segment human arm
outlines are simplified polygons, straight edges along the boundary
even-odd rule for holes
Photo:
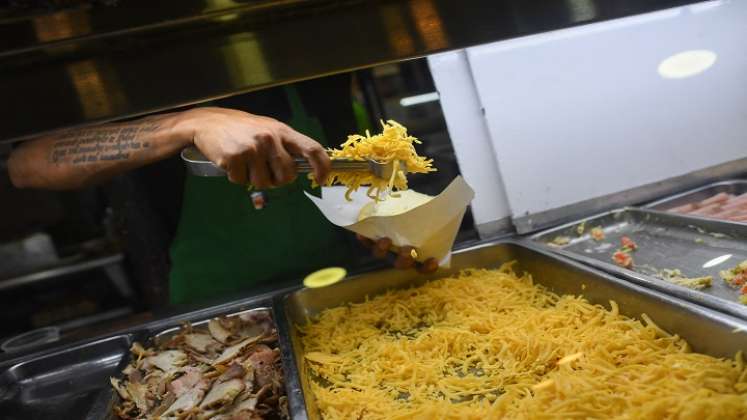
[[[19,188],[38,188],[60,190],[81,188],[99,183],[119,174],[166,158],[193,144],[209,159],[226,171],[230,181],[239,184],[251,183],[258,189],[281,185],[292,181],[297,176],[292,156],[305,157],[313,165],[315,177],[320,180],[326,178],[330,168],[329,157],[318,143],[274,119],[235,110],[219,108],[197,108],[187,111],[148,117],[134,121],[68,130],[27,141],[13,151],[7,164],[12,183]]]

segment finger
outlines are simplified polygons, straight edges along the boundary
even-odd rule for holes
[[[288,127],[281,130],[283,137],[284,144],[288,151],[297,156],[301,156],[307,159],[312,166],[315,179],[321,185],[326,179],[331,169],[331,162],[327,153],[319,143],[308,137]]]
[[[358,234],[356,234],[356,238],[364,247],[369,248],[369,249],[373,247],[374,243],[374,241],[362,235]]]
[[[384,237],[386,238],[381,238],[376,241],[375,247],[384,251],[389,251],[392,245],[392,241],[390,238]]]
[[[232,159],[228,162],[226,167],[227,177],[230,182],[241,185],[246,185],[248,181],[247,166],[246,160],[242,157],[237,157]]]
[[[387,237],[378,239],[374,242],[374,246],[372,251],[373,255],[377,258],[386,258],[388,255],[393,243],[391,239]]]
[[[409,255],[403,255],[401,254],[396,257],[394,264],[394,267],[398,269],[408,269],[414,267],[416,263],[414,259]]]
[[[325,183],[331,170],[331,161],[326,151],[318,145],[318,148],[314,148],[303,155],[310,163],[314,171],[314,177],[320,185]]]
[[[374,247],[372,251],[373,256],[377,258],[382,259],[387,258],[389,251],[386,249],[382,249],[378,247]]]
[[[398,253],[401,256],[407,256],[411,258],[417,258],[417,253],[414,247],[410,246],[401,246]]]
[[[270,156],[269,166],[271,168],[274,185],[278,186],[287,184],[295,180],[297,174],[295,162],[283,145],[281,140],[278,138],[273,139],[273,150]]]
[[[429,258],[421,264],[418,268],[418,272],[425,274],[433,273],[433,272],[437,271],[438,267],[438,260],[437,262],[435,258]]]
[[[270,172],[267,162],[260,153],[252,153],[248,155],[249,175],[249,180],[256,189],[265,189],[273,187]]]

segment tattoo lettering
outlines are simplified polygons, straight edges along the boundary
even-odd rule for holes
[[[127,160],[134,151],[150,148],[149,142],[141,140],[143,134],[157,130],[159,125],[152,123],[136,123],[110,127],[97,127],[69,132],[62,135],[60,139],[53,146],[49,156],[50,162],[56,164],[84,165],[99,162]]]

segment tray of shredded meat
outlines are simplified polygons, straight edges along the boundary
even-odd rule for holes
[[[269,309],[259,308],[198,322],[190,323],[158,333],[147,344],[134,343],[131,348],[131,360],[120,376],[111,378],[111,383],[119,398],[113,408],[114,414],[123,419],[279,419],[288,417],[283,377],[277,345],[277,332]]]
[[[304,289],[274,300],[284,366],[293,389],[288,402],[295,419],[353,419],[621,418],[743,418],[747,415],[747,371],[740,352],[747,348],[746,322],[640,286],[528,244],[512,242],[487,243],[455,252],[451,267],[426,277],[392,269],[364,274],[321,289]]]
[[[611,273],[628,280],[747,320],[747,272],[742,276],[742,267],[747,269],[747,225],[730,223],[712,219],[697,219],[682,215],[645,209],[625,208],[608,212],[537,233],[527,239],[558,253]]]

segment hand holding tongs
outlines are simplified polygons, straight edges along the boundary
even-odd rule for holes
[[[185,162],[190,173],[198,176],[209,177],[213,177],[226,176],[226,172],[209,160],[193,145],[182,150],[181,157]],[[374,176],[384,179],[390,179],[394,170],[394,163],[382,163],[371,160],[363,161],[359,161],[343,159],[332,159],[331,164],[332,171],[370,171]],[[307,160],[300,158],[296,158],[295,161],[298,173],[307,173],[312,172],[312,168]],[[399,166],[404,170],[404,165]]]

